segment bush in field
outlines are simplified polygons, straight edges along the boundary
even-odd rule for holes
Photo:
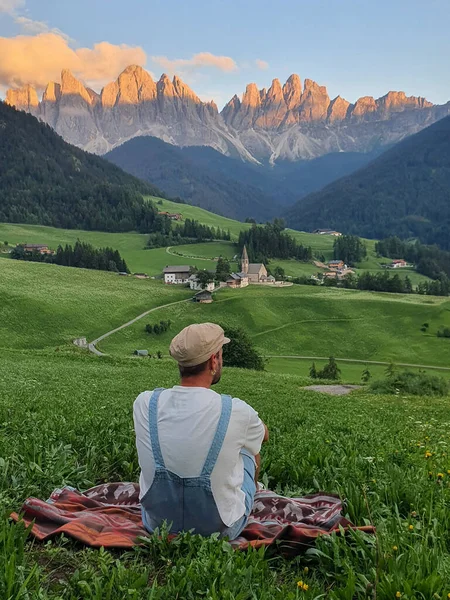
[[[403,393],[420,396],[445,396],[450,393],[450,385],[445,379],[439,376],[427,374],[423,371],[415,372],[405,371],[395,372],[384,379],[374,381],[370,386],[371,392],[382,394],[394,394]]]
[[[225,366],[245,368],[246,369],[252,369],[260,371],[264,370],[264,360],[257,350],[248,334],[242,328],[234,328],[222,326],[225,332],[225,336],[230,338],[231,342],[223,346],[223,362]]]
[[[310,369],[309,373],[311,378],[319,379],[334,380],[340,380],[341,371],[338,366],[334,357],[330,357],[328,362],[322,370],[317,370],[315,363],[313,363]]]
[[[164,333],[169,330],[171,325],[171,321],[170,320],[166,321],[162,320],[158,323],[153,325],[152,324],[148,324],[145,326],[145,330],[148,334],[152,334],[159,335]]]
[[[440,337],[446,338],[450,338],[450,327],[445,327],[441,326],[437,333],[437,336]]]

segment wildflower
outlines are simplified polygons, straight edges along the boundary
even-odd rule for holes
[[[428,458],[432,456],[432,453],[430,451],[426,451],[425,456],[425,458]]]
[[[397,591],[396,594],[396,598],[401,598],[402,595],[400,591]]]
[[[306,591],[309,589],[309,585],[305,584],[303,586],[303,590]]]
[[[303,581],[301,580],[297,582],[297,585],[299,588],[303,588]]]
[[[447,474],[449,474],[450,476],[450,470],[447,470]]]
[[[411,514],[412,517],[417,517],[417,513],[416,511],[412,511]]]
[[[450,600],[450,594],[449,592],[447,596],[448,600]]]
[[[438,479],[442,479],[444,478],[444,474],[442,473],[438,473],[437,476]]]
[[[395,545],[394,544],[393,548],[392,548],[395,553],[398,549],[399,548]]]
[[[411,523],[408,528],[411,532],[414,528],[414,527]]]
[[[376,479],[372,479],[372,482],[375,483],[376,483]]]
[[[306,575],[309,571],[309,569],[306,565],[303,570]]]

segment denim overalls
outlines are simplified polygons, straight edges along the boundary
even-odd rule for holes
[[[222,395],[222,410],[214,437],[200,476],[183,478],[168,470],[165,466],[160,446],[157,421],[158,407],[158,400],[163,388],[158,388],[153,393],[149,403],[149,432],[155,466],[155,474],[153,482],[141,501],[143,522],[147,530],[151,532],[166,522],[171,533],[193,530],[198,534],[208,536],[216,532],[233,539],[238,536],[246,523],[249,512],[246,499],[246,514],[231,527],[227,527],[222,521],[212,493],[211,482],[211,474],[214,468],[226,434],[232,410],[232,400],[230,396]],[[246,452],[245,460],[250,460]]]

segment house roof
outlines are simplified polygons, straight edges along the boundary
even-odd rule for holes
[[[238,280],[242,278],[241,275],[242,274],[231,273],[227,281],[234,280]]]
[[[248,267],[248,273],[251,274],[258,274],[261,268],[265,266],[261,263],[250,263]]]
[[[42,248],[46,248],[49,246],[46,244],[26,244],[28,243],[22,245],[27,248],[35,248],[37,249]]]
[[[340,264],[344,262],[341,260],[332,260],[327,264]]]
[[[212,292],[208,290],[202,290],[195,294],[195,297],[202,296],[212,296]]]
[[[186,273],[190,272],[190,266],[182,265],[177,265],[173,266],[167,266],[163,269],[163,273],[165,274],[170,273]]]

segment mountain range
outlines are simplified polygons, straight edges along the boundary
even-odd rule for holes
[[[282,160],[296,161],[313,159],[330,153],[354,152],[367,153],[393,144],[450,114],[450,102],[444,105],[435,105],[420,97],[408,97],[402,92],[390,92],[381,98],[363,97],[352,103],[340,97],[330,99],[326,88],[307,78],[303,84],[298,75],[291,75],[283,86],[276,78],[269,89],[258,89],[255,84],[249,84],[241,98],[235,95],[220,112],[214,102],[203,102],[177,75],[171,79],[165,74],[156,82],[143,68],[133,65],[126,68],[114,82],[108,84],[98,93],[87,87],[66,70],[62,71],[60,83],[49,82],[40,101],[36,90],[30,85],[7,92],[7,103],[31,113],[50,125],[67,141],[93,153],[103,154],[137,136],[153,136],[178,146],[210,146],[223,154],[250,162],[274,164]]]

